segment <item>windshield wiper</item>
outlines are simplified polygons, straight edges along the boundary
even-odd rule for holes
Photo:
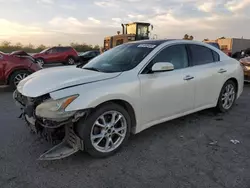
[[[92,67],[85,67],[82,69],[90,70],[94,71],[101,72],[99,69]]]

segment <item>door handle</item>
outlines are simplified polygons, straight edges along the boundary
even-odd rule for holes
[[[224,73],[228,71],[224,69],[219,69],[218,73]]]
[[[183,78],[185,80],[190,80],[194,78],[193,76],[188,75]]]

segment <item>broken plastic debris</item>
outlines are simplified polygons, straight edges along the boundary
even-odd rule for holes
[[[230,140],[230,142],[232,142],[234,144],[239,144],[241,142],[237,140]]]

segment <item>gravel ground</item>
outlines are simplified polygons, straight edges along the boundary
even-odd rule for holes
[[[231,188],[250,188],[250,85],[246,85],[243,94],[229,113],[215,115],[212,110],[207,110],[156,126],[146,130],[139,134],[132,137],[126,147],[114,156],[104,159],[93,159],[85,153],[80,152],[66,159],[55,161],[36,161],[37,157],[43,152],[51,146],[49,144],[41,140],[35,135],[31,134],[23,121],[17,118],[20,112],[12,100],[12,92],[5,88],[0,89],[0,179],[0,188],[93,188],[110,188],[117,187],[121,188],[126,187],[132,188],[141,187],[187,188],[191,187],[204,188],[220,188],[224,187]],[[230,140],[239,140],[240,143],[234,145]]]

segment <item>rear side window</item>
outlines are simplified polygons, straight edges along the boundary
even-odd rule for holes
[[[58,47],[57,50],[57,52],[64,52],[68,50],[66,47]]]
[[[65,51],[73,50],[73,48],[69,47],[65,47],[64,50]]]
[[[203,46],[197,45],[192,45],[194,44],[190,45],[189,44],[190,53],[192,60],[193,65],[201,65],[210,63],[214,62],[214,57],[211,49],[208,48]]]

